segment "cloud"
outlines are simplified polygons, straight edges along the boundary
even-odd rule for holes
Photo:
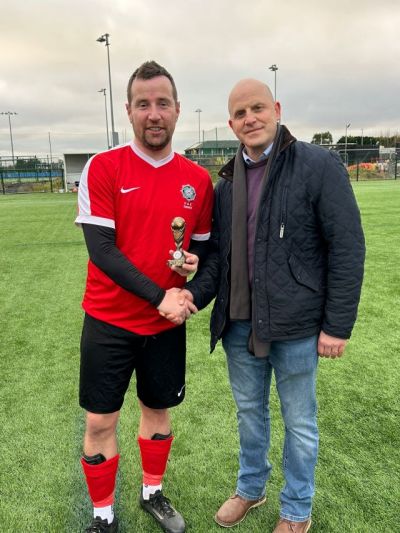
[[[91,150],[105,135],[104,98],[98,90],[105,87],[108,93],[107,48],[95,40],[104,33],[109,33],[115,125],[123,137],[130,135],[124,107],[126,83],[132,71],[146,59],[155,59],[168,68],[176,79],[182,110],[177,129],[179,140],[186,135],[189,145],[197,140],[197,108],[201,108],[201,126],[210,136],[216,127],[227,133],[227,94],[238,79],[248,77],[261,79],[273,86],[275,76],[267,67],[277,63],[277,95],[282,103],[284,120],[296,135],[309,140],[315,131],[328,130],[341,135],[345,123],[351,122],[355,128],[377,134],[384,129],[398,130],[400,112],[398,67],[400,55],[398,32],[400,25],[400,8],[397,0],[383,0],[378,4],[371,0],[338,0],[333,4],[322,3],[318,0],[283,0],[279,4],[270,0],[237,1],[185,0],[144,2],[137,0],[90,0],[86,2],[75,0],[18,0],[3,6],[0,27],[0,47],[3,52],[0,76],[0,111],[15,110],[18,114],[13,120],[16,152],[39,151],[50,130],[57,140],[57,147],[74,145],[79,137],[83,149],[90,144]],[[9,135],[6,117],[0,117],[0,155],[9,154]]]

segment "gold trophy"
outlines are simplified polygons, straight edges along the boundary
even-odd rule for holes
[[[175,265],[181,267],[185,262],[185,258],[184,254],[182,250],[182,246],[184,237],[185,227],[185,220],[181,217],[175,217],[171,223],[171,228],[176,248],[172,255],[173,259],[167,261],[170,267]]]

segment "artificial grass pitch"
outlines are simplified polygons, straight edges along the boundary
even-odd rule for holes
[[[80,305],[84,285],[87,255],[81,232],[73,223],[76,211],[75,194],[48,194],[0,196],[1,253],[0,258],[0,357],[1,365],[0,516],[2,531],[80,532],[90,523],[91,511],[79,462],[84,423],[77,399],[80,330],[83,315]],[[318,380],[320,451],[317,469],[312,531],[349,533],[396,532],[398,527],[397,512],[400,496],[400,402],[399,398],[400,248],[399,223],[400,181],[352,183],[361,209],[367,244],[366,274],[357,323],[344,357],[336,361],[321,359]],[[235,490],[238,442],[235,410],[228,382],[225,361],[221,346],[210,356],[208,326],[210,308],[188,321],[187,391],[184,403],[172,411],[175,438],[164,485],[165,493],[185,517],[188,532],[201,533],[222,531],[212,519],[220,504]],[[133,382],[122,410],[119,434],[121,458],[116,505],[122,532],[152,533],[160,530],[151,518],[139,509],[138,500],[141,476],[137,439],[138,410]],[[270,458],[274,468],[267,490],[267,504],[252,512],[236,530],[251,533],[272,531],[279,514],[279,493],[283,482],[280,468],[283,431],[275,389],[271,395],[272,419],[272,440]]]

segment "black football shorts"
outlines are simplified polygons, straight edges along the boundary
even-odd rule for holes
[[[81,407],[90,412],[104,414],[118,411],[121,407],[133,373],[136,372],[137,397],[148,407],[158,409],[168,408],[177,405],[183,401],[185,394],[186,333],[185,324],[154,335],[141,336],[91,317],[85,314],[81,340],[81,354],[79,398]]]

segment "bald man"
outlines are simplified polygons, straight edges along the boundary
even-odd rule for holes
[[[226,354],[230,381],[237,409],[240,442],[239,469],[235,493],[218,510],[215,519],[220,526],[231,527],[241,522],[250,510],[266,502],[266,486],[272,467],[268,459],[270,440],[270,418],[269,399],[271,379],[274,372],[285,430],[283,453],[284,486],[280,495],[280,517],[273,533],[304,533],[310,529],[315,470],[318,447],[316,384],[318,357],[341,358],[355,322],[362,282],[365,247],[359,212],[346,170],[337,154],[321,147],[296,140],[285,126],[280,125],[281,107],[265,84],[253,79],[245,79],[236,84],[229,96],[229,125],[241,143],[236,156],[223,167],[215,191],[214,223],[211,238],[211,253],[193,280],[186,285],[188,295],[200,310],[216,296],[211,322],[211,351],[221,337]]]

